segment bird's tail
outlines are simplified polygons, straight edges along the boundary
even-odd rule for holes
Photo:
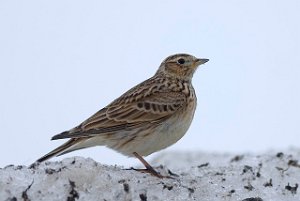
[[[40,163],[49,159],[55,156],[63,155],[64,154],[70,152],[68,151],[73,151],[74,149],[71,150],[72,147],[80,142],[83,139],[77,138],[72,138],[65,143],[53,150],[47,154],[38,159],[35,163],[33,163],[30,167],[34,166],[36,163]]]

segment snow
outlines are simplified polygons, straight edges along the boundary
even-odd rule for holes
[[[292,149],[281,152],[271,151],[257,155],[251,154],[242,154],[238,155],[196,152],[164,152],[151,162],[159,172],[164,175],[172,174],[173,179],[160,179],[145,173],[141,173],[134,170],[127,170],[119,166],[109,166],[101,164],[89,158],[76,157],[65,159],[59,162],[46,162],[31,168],[24,166],[10,165],[0,169],[0,200],[69,200],[170,200],[233,201],[280,201],[285,200],[289,201],[300,200],[300,194],[297,189],[300,181],[300,150]]]

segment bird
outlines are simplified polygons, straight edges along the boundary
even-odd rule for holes
[[[209,59],[200,58],[184,53],[180,53],[169,56],[163,60],[155,74],[151,77],[132,88],[74,128],[53,136],[51,140],[66,139],[70,139],[60,146],[38,159],[33,164],[38,164],[55,156],[59,156],[80,149],[96,146],[105,146],[114,150],[128,157],[135,157],[142,162],[146,169],[141,169],[145,172],[147,172],[156,177],[163,178],[164,176],[157,172],[143,157],[166,148],[174,144],[184,136],[190,126],[193,119],[196,108],[197,102],[195,91],[192,84],[192,78],[197,68],[201,65],[209,61]]]

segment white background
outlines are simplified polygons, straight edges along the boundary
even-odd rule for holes
[[[106,105],[130,88],[154,74],[162,60],[171,54],[182,52],[209,59],[208,63],[198,70],[194,77],[193,82],[198,98],[198,106],[192,126],[185,137],[167,150],[195,150],[223,152],[254,152],[272,149],[283,149],[291,146],[299,147],[300,95],[300,0],[246,1],[233,0],[221,1],[177,1],[173,0],[144,2],[138,1],[70,1],[0,1],[0,137],[0,167],[10,164],[29,164],[39,157],[61,144],[64,141],[49,141],[52,136],[75,126]],[[129,166],[138,163],[135,159],[129,159],[106,148],[97,147],[75,152],[62,157],[69,157],[75,155],[90,157],[105,164],[118,164]]]

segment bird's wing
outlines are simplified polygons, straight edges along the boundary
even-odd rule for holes
[[[144,95],[137,93],[131,96],[126,93],[106,107],[96,113],[77,127],[69,131],[64,132],[53,137],[52,139],[74,138],[83,137],[90,137],[107,133],[111,133],[124,130],[132,129],[141,126],[142,124],[155,123],[159,123],[169,117],[186,104],[186,97],[183,93],[177,92],[165,92],[143,93]]]

